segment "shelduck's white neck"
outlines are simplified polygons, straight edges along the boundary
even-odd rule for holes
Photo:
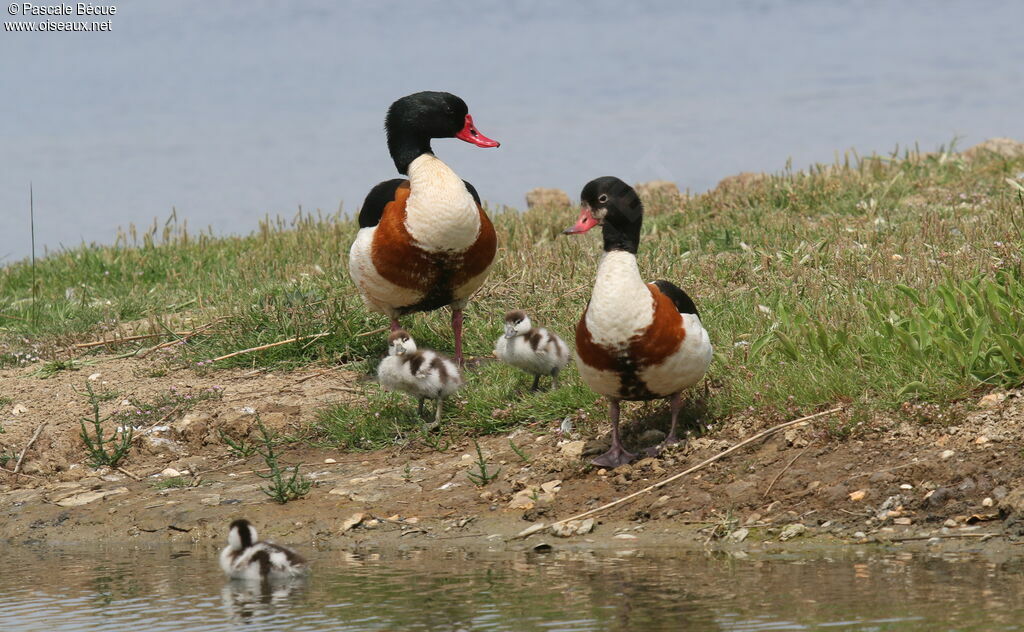
[[[621,250],[613,250],[604,254],[598,268],[596,280],[586,317],[586,325],[596,343],[613,346],[626,344],[629,339],[651,324],[654,310],[652,297],[640,274],[635,255]]]
[[[463,251],[476,241],[480,228],[480,220],[476,203],[459,176],[443,162],[432,154],[423,154],[411,162],[408,171],[411,189],[406,208],[406,225],[412,238],[423,248],[433,251]]]

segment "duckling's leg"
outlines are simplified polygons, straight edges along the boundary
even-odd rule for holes
[[[555,390],[559,388],[558,375],[559,371],[558,369],[554,369],[551,374],[552,378],[552,390]]]
[[[621,442],[619,431],[619,421],[620,407],[618,399],[609,399],[609,414],[611,421],[611,434],[612,444],[609,451],[593,460],[591,463],[598,466],[613,469],[622,465],[630,463],[637,455],[627,452],[624,448]]]
[[[434,427],[439,427],[441,423],[442,407],[444,399],[440,398],[436,400],[435,420],[434,423]]]
[[[531,391],[537,391],[539,387],[539,384],[540,376],[538,373],[535,377],[533,384],[531,388]]]
[[[452,325],[455,341],[455,348],[454,359],[458,366],[463,367],[462,344],[462,336],[463,314],[462,309],[453,309],[452,316]]]
[[[397,318],[391,318],[390,328],[391,332],[397,331],[401,328],[399,322]]]
[[[418,406],[418,416],[422,417],[424,413],[424,404],[425,398],[420,396]]]

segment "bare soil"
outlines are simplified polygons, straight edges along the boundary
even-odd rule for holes
[[[0,371],[0,394],[11,399],[0,413],[0,444],[16,457],[41,425],[46,424],[24,457],[21,474],[13,474],[16,458],[8,461],[0,475],[0,537],[13,540],[68,542],[148,540],[221,540],[229,520],[244,516],[256,523],[264,537],[338,547],[390,543],[430,546],[435,540],[467,545],[483,542],[565,542],[546,532],[518,540],[513,537],[532,524],[554,522],[594,508],[665,479],[785,419],[739,415],[655,458],[648,458],[610,472],[588,466],[586,454],[596,452],[607,439],[561,435],[557,419],[549,427],[518,430],[510,436],[529,458],[527,463],[511,449],[508,435],[481,438],[480,445],[491,470],[501,467],[497,480],[478,488],[467,475],[477,469],[473,444],[455,445],[442,453],[416,444],[368,453],[315,448],[301,441],[283,449],[284,462],[298,464],[314,485],[306,497],[280,506],[262,492],[261,457],[235,458],[221,436],[254,439],[256,413],[271,429],[295,436],[309,436],[316,410],[328,403],[359,396],[354,373],[316,369],[292,372],[225,370],[205,373],[169,368],[158,360],[99,357],[88,366],[39,377],[40,365]],[[597,515],[594,531],[569,538],[575,544],[644,544],[754,546],[814,541],[911,542],[943,546],[989,540],[1011,543],[1024,532],[1024,393],[996,393],[950,408],[910,407],[900,419],[853,419],[847,412],[777,433],[682,479]],[[174,389],[179,393],[223,392],[184,411],[174,410],[138,432],[133,450],[120,469],[90,468],[78,421],[91,411],[80,390],[90,378],[96,392],[117,392],[102,408],[104,416]],[[171,477],[188,486],[162,488]]]

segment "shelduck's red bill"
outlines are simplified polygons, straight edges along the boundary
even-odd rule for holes
[[[456,138],[483,148],[499,147],[500,143],[485,136],[476,129],[471,115],[467,114],[465,120],[465,127],[455,135]]]
[[[599,225],[600,221],[594,217],[592,212],[589,206],[584,205],[581,209],[579,217],[576,223],[572,226],[564,230],[562,234],[582,234]]]

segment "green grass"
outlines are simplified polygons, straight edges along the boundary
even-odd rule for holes
[[[680,210],[665,200],[649,205],[639,256],[644,276],[676,281],[695,298],[716,349],[706,415],[712,420],[752,408],[769,415],[802,413],[839,400],[868,411],[895,411],[907,400],[948,403],[988,389],[1012,387],[1024,383],[1024,276],[1020,254],[1024,239],[1024,200],[1007,179],[1020,180],[1024,162],[991,155],[965,161],[960,155],[941,150],[928,156],[911,152],[885,157],[848,157],[839,163],[725,186],[685,201]],[[288,220],[265,221],[254,235],[221,238],[191,234],[173,222],[140,234],[130,229],[111,247],[87,246],[52,254],[37,263],[39,307],[32,312],[31,269],[24,261],[0,270],[0,365],[24,363],[25,355],[42,357],[53,370],[70,368],[66,345],[102,336],[159,333],[164,337],[120,344],[105,351],[125,353],[177,338],[169,333],[211,326],[188,340],[160,352],[169,364],[209,371],[228,366],[295,366],[343,363],[368,374],[385,352],[385,334],[358,335],[387,325],[385,317],[366,311],[347,276],[347,251],[356,231],[354,220],[304,215]],[[465,345],[470,355],[488,355],[501,329],[501,315],[510,308],[526,309],[536,321],[569,339],[589,295],[601,249],[598,236],[558,237],[575,212],[491,210],[502,246],[491,277],[467,310]],[[498,432],[537,422],[550,425],[572,415],[579,425],[604,416],[603,407],[570,366],[558,391],[529,394],[530,377],[492,362],[468,372],[467,386],[446,405],[445,425],[456,436]],[[420,435],[414,400],[366,386],[366,403],[328,407],[316,421],[325,439],[352,449],[372,449]],[[452,350],[448,313],[437,312],[404,319],[422,347]],[[209,364],[210,359],[237,350],[324,331],[329,335]]]

